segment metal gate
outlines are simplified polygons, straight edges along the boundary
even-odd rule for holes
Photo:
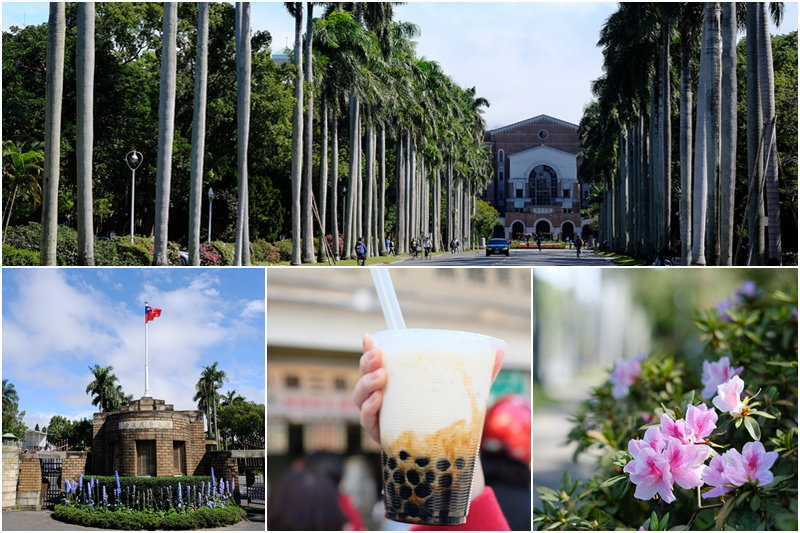
[[[42,507],[54,507],[61,499],[61,488],[62,460],[59,458],[50,458],[46,459],[40,459],[41,463],[41,503]]]
[[[239,474],[244,474],[245,484],[239,489],[243,497],[245,491],[240,489],[246,489],[247,503],[254,503],[265,504],[265,465],[263,457],[247,457],[238,459]]]

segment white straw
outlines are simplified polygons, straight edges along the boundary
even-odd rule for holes
[[[389,329],[405,329],[405,325],[388,270],[385,268],[370,268],[379,300]]]

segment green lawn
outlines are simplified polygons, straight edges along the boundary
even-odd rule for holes
[[[622,266],[646,266],[650,264],[647,261],[633,258],[629,256],[610,252],[608,253],[597,251],[595,253],[603,257],[610,258],[615,265]]]
[[[396,256],[383,256],[367,257],[367,266],[382,263],[389,263],[404,259],[410,258],[410,255],[404,255],[403,254]],[[333,266],[357,266],[355,258],[348,260],[340,260]],[[329,262],[321,262],[323,263],[304,264],[301,266],[329,266]],[[286,261],[281,261],[280,266],[290,266],[290,262]],[[449,252],[437,252],[432,254],[432,256],[442,255]]]

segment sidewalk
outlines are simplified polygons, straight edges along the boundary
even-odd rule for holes
[[[65,523],[53,518],[53,512],[48,510],[40,511],[10,511],[2,513],[2,531],[110,531],[105,529],[88,527]],[[246,519],[234,525],[214,529],[213,531],[265,531],[265,505],[252,504],[246,507],[247,513]]]

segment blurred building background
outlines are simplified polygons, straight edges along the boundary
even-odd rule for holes
[[[332,451],[345,457],[345,471],[341,486],[352,496],[371,529],[377,525],[368,519],[380,494],[379,447],[360,428],[358,410],[352,400],[352,392],[359,375],[362,335],[387,329],[368,269],[344,268],[269,269],[267,277],[267,488],[273,488],[297,458],[319,451]],[[531,294],[531,269],[435,268],[391,268],[391,275],[407,327],[461,330],[489,335],[505,340],[508,346],[503,367],[493,387],[490,404],[499,396],[512,393],[529,394],[532,375]]]
[[[590,456],[582,456],[576,464],[571,461],[575,446],[566,446],[566,437],[571,427],[568,418],[580,401],[588,398],[592,388],[605,382],[617,359],[632,356],[640,351],[670,354],[682,353],[689,362],[686,370],[699,374],[702,369],[702,343],[694,323],[697,310],[713,309],[740,287],[745,280],[752,280],[767,294],[797,285],[797,269],[759,269],[685,268],[641,269],[624,268],[605,269],[533,269],[534,312],[538,320],[534,320],[533,397],[533,486],[559,487],[564,470],[569,470],[573,477],[589,478],[595,464]],[[534,490],[534,506],[539,502]]]

